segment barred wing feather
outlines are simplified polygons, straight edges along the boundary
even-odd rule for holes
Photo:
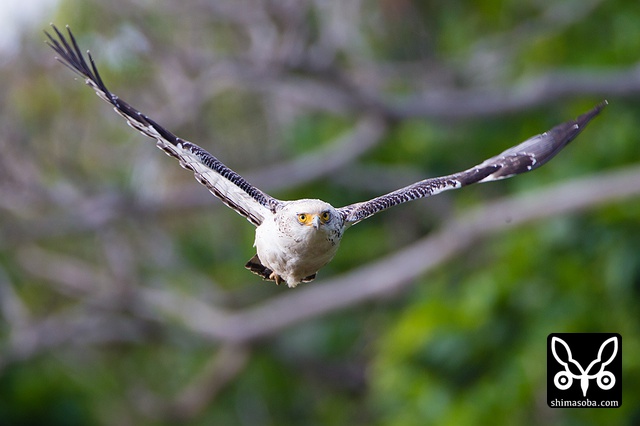
[[[608,102],[604,101],[591,110],[581,115],[576,119],[561,124],[544,133],[535,136],[467,170],[447,176],[426,179],[400,189],[365,202],[352,204],[338,209],[345,221],[346,227],[355,224],[379,212],[394,206],[417,199],[431,196],[449,190],[456,189],[476,183],[493,181],[507,178],[534,170],[550,160],[580,133],[593,118],[606,106]]]
[[[79,48],[77,42],[68,26],[68,40],[56,27],[51,25],[57,36],[57,39],[45,32],[48,38],[47,42],[59,55],[58,60],[85,79],[86,83],[94,89],[98,96],[113,106],[115,111],[125,119],[130,126],[147,136],[157,141],[157,146],[171,156],[179,160],[181,166],[193,172],[197,180],[206,187],[225,204],[245,217],[252,223],[257,226],[281,207],[282,202],[268,195],[250,184],[241,176],[226,166],[215,157],[199,146],[178,137],[109,91],[102,80],[91,54],[87,52],[89,64]]]

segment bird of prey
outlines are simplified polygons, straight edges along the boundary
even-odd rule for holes
[[[334,257],[345,231],[353,225],[379,212],[403,203],[476,183],[499,180],[536,169],[550,160],[582,131],[585,126],[607,105],[604,101],[576,119],[556,126],[466,170],[445,176],[425,179],[376,198],[338,208],[318,199],[303,199],[291,201],[279,200],[258,189],[201,147],[178,137],[144,114],[140,112],[111,92],[101,78],[91,53],[87,51],[88,63],[70,29],[67,26],[68,38],[52,24],[56,37],[45,31],[48,38],[47,43],[59,55],[58,60],[85,79],[89,86],[135,129],[156,141],[159,148],[178,160],[181,166],[193,172],[196,179],[225,204],[243,216],[256,227],[255,246],[257,254],[248,261],[246,267],[266,280],[271,280],[279,284],[284,282],[290,287],[313,280],[317,272]]]

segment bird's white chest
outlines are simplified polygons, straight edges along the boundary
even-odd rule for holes
[[[256,230],[255,247],[262,264],[273,271],[284,279],[291,288],[306,278],[314,274],[333,258],[339,246],[342,232],[338,230],[320,229],[279,221],[274,217],[264,221]]]

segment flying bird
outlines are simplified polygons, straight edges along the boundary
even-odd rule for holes
[[[425,179],[379,197],[337,208],[322,200],[306,199],[287,201],[276,199],[251,184],[200,146],[180,138],[111,92],[101,78],[91,53],[87,52],[88,62],[68,26],[68,38],[52,23],[57,38],[45,31],[48,45],[59,55],[57,59],[82,77],[89,86],[135,129],[156,141],[159,148],[178,160],[181,166],[193,172],[196,179],[225,204],[256,226],[255,245],[257,253],[246,263],[245,267],[265,279],[295,287],[300,283],[312,281],[320,269],[332,260],[337,251],[345,230],[379,212],[400,204],[476,183],[495,181],[533,170],[546,163],[579,134],[583,129],[606,105],[604,101],[574,120],[558,125],[466,170],[446,176]]]

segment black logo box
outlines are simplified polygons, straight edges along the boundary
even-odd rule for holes
[[[553,333],[548,336],[547,343],[547,404],[553,408],[580,407],[590,408],[599,407],[619,407],[622,402],[622,339],[619,333]]]

